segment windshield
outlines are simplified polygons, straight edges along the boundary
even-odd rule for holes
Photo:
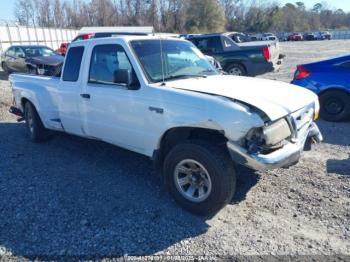
[[[191,43],[186,41],[170,40],[137,40],[135,41],[131,41],[131,45],[137,56],[148,78],[152,82],[160,82],[164,80],[168,80],[191,77],[205,77],[208,75],[215,75],[219,74],[215,68],[197,48]],[[161,49],[163,56],[163,63],[161,57]]]
[[[26,47],[24,49],[26,56],[31,57],[51,56],[57,55],[53,50],[47,47]]]

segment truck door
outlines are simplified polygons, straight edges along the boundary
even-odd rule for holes
[[[88,136],[100,139],[113,144],[138,152],[142,153],[145,137],[142,131],[144,128],[144,116],[148,111],[146,106],[142,101],[140,86],[128,57],[123,47],[115,41],[110,44],[100,44],[96,43],[90,47],[92,49],[90,57],[85,65],[86,71],[86,84],[83,85],[84,90],[81,98],[82,101],[81,110],[84,131]],[[135,87],[131,89],[127,87],[124,83],[119,82],[118,75],[118,74],[128,72],[132,73]]]
[[[63,127],[66,132],[78,135],[85,135],[82,129],[81,120],[80,110],[81,96],[81,87],[82,77],[80,72],[84,54],[84,46],[74,46],[69,49],[65,62],[64,66],[63,73],[58,91],[58,104],[60,115],[60,119],[56,121],[60,121]]]

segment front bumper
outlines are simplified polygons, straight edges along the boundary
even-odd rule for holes
[[[244,165],[255,170],[264,170],[291,166],[295,164],[299,161],[302,150],[311,148],[311,143],[320,142],[323,140],[322,134],[316,124],[314,122],[306,126],[298,132],[298,138],[294,143],[290,142],[281,148],[269,154],[249,154],[246,149],[241,147],[230,141],[227,142],[227,146],[231,156],[232,160],[239,164]]]

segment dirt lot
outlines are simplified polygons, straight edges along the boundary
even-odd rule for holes
[[[206,219],[194,216],[180,209],[171,199],[164,189],[162,181],[155,173],[149,160],[145,157],[99,142],[86,140],[68,135],[59,135],[47,143],[38,145],[28,142],[23,123],[18,123],[6,112],[11,99],[9,84],[1,73],[0,90],[0,255],[8,255],[15,259],[39,257],[53,258],[67,255],[84,258],[99,258],[126,255],[150,255],[157,254],[180,255],[211,255],[215,256],[234,255],[350,255],[350,122],[335,124],[318,121],[326,141],[304,155],[300,163],[292,168],[258,174],[240,167],[238,191],[231,204],[214,217]],[[297,64],[350,52],[350,41],[325,41],[302,43],[282,43],[281,47],[287,57],[281,71],[262,76],[289,82]]]

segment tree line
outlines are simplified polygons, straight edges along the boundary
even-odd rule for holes
[[[334,9],[323,3],[315,4],[311,9],[306,7],[303,2],[288,3],[282,6],[275,2],[251,0],[68,0],[16,0],[14,11],[14,16],[17,22],[22,25],[50,27],[75,28],[80,28],[84,26],[153,26],[156,32],[196,33],[201,32],[237,31],[246,32],[277,32],[312,31],[328,29],[350,29],[350,13],[345,12],[341,9]]]

